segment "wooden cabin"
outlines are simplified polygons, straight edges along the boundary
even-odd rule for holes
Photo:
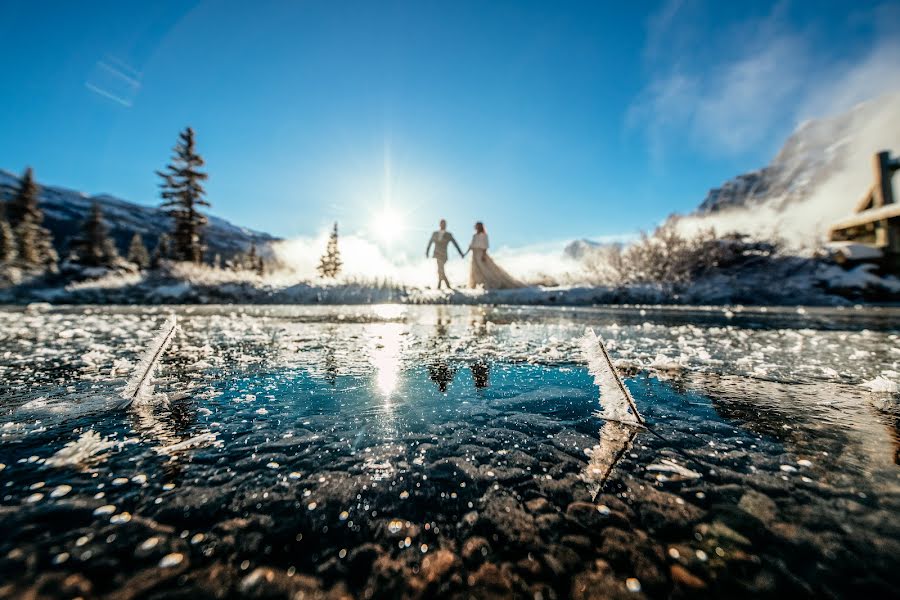
[[[829,232],[829,240],[836,245],[857,245],[868,250],[866,259],[877,256],[884,270],[893,273],[900,273],[900,203],[895,198],[892,185],[892,176],[900,167],[900,159],[891,157],[889,151],[883,151],[876,154],[873,160],[874,182],[857,204],[853,215],[832,225]],[[848,254],[844,257],[851,261],[853,257]]]

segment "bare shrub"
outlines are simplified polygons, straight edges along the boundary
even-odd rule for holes
[[[712,229],[704,230],[688,237],[681,233],[671,219],[650,234],[642,232],[638,240],[626,246],[614,245],[602,248],[585,258],[585,268],[595,284],[616,285],[648,284],[661,285],[670,288],[688,283],[703,275],[714,271],[769,258],[777,252],[778,246],[772,242],[755,242],[742,235],[734,234],[718,237]]]

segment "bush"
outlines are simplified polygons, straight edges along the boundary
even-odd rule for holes
[[[613,245],[600,248],[585,259],[585,266],[595,284],[616,285],[653,284],[672,288],[689,283],[699,277],[716,270],[739,266],[770,257],[777,252],[777,244],[770,242],[755,242],[742,235],[732,234],[719,238],[711,228],[689,237],[680,233],[675,222],[670,219],[651,234],[642,231],[639,239],[627,246]]]

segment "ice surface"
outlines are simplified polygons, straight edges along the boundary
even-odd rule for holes
[[[892,528],[866,525],[891,522],[896,512],[896,393],[873,393],[862,384],[899,379],[898,319],[892,310],[756,310],[739,307],[538,309],[522,307],[416,307],[391,305],[340,307],[176,307],[181,330],[159,362],[154,385],[170,405],[140,404],[127,411],[82,409],[94,399],[117,399],[127,363],[136,364],[170,309],[78,307],[0,310],[0,426],[2,503],[11,526],[0,551],[14,568],[10,581],[24,595],[40,577],[80,573],[95,586],[127,587],[152,574],[158,594],[200,592],[199,573],[220,573],[213,584],[234,589],[255,569],[270,569],[252,581],[256,593],[267,583],[324,581],[319,566],[343,583],[345,565],[369,555],[387,568],[391,585],[425,585],[426,557],[440,557],[464,583],[480,569],[467,560],[516,565],[532,554],[541,568],[510,568],[517,585],[543,585],[564,598],[559,582],[573,579],[618,586],[650,564],[665,575],[676,562],[704,581],[750,589],[763,580],[777,592],[796,590],[780,576],[787,569],[812,592],[828,595],[862,581],[833,548],[850,548],[870,566],[865,580],[880,591],[889,590]],[[588,326],[600,335],[653,433],[597,417],[597,401],[606,402],[608,382],[588,369],[582,347]],[[676,591],[671,581],[640,571],[641,590]],[[363,596],[373,568],[362,561],[353,594]],[[561,579],[551,567],[567,564],[573,571]],[[67,456],[75,468],[47,468]],[[809,557],[826,568],[803,571]],[[746,556],[760,557],[746,577]],[[600,578],[597,559],[610,565]],[[573,552],[584,560],[563,562]]]

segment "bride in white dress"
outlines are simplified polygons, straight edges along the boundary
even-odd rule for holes
[[[482,222],[476,222],[475,227],[475,233],[466,254],[472,252],[472,257],[469,281],[469,287],[473,288],[481,286],[487,289],[506,289],[522,287],[526,285],[513,277],[493,261],[487,252],[489,246],[488,237]]]

